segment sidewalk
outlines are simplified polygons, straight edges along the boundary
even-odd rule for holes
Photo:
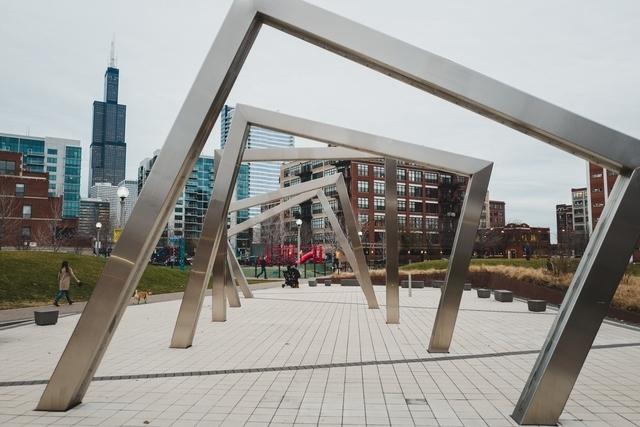
[[[60,307],[56,307],[52,304],[14,309],[0,310],[0,328],[26,322],[32,322],[34,318],[34,311],[46,309],[55,309],[59,310],[59,315],[63,316],[81,313],[84,309],[86,302],[75,302],[71,305],[66,304],[66,300],[60,300]],[[174,300],[178,300],[182,298],[184,292],[175,292],[155,295],[151,295],[147,300],[148,304]],[[252,290],[265,289],[280,286],[283,281],[272,281],[264,283],[256,284],[251,284],[250,287]],[[136,305],[138,302],[131,297],[129,305]],[[139,303],[144,305],[144,302]]]

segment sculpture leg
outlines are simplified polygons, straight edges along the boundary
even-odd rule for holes
[[[444,286],[439,303],[428,349],[429,352],[448,352],[452,338],[464,287],[464,283],[469,267],[484,201],[488,187],[492,166],[492,164],[473,175],[469,181],[465,198],[458,223],[456,234]]]
[[[636,169],[630,176],[619,176],[573,278],[572,282],[525,386],[512,416],[520,424],[556,424],[562,412],[627,266],[630,255],[640,235],[640,170]]]
[[[226,244],[222,244],[218,246],[213,266],[211,284],[212,282],[212,322],[223,322],[227,320],[227,302],[226,279]],[[226,243],[226,229],[224,237]],[[195,323],[193,326],[195,332]]]
[[[229,244],[227,247],[229,260],[228,262],[234,277],[241,289],[243,294],[244,298],[253,298],[253,294],[249,287],[247,280],[237,259],[232,248]]]
[[[398,225],[397,186],[397,161],[392,159],[385,159],[385,227],[386,263],[386,302],[387,324],[398,324],[400,315],[399,292],[399,258]]]
[[[189,274],[171,342],[171,348],[186,348],[192,345],[198,319],[200,314],[205,292],[211,276],[212,264],[215,268],[217,257],[221,255],[223,262],[226,258],[226,233],[227,227],[226,220],[245,144],[246,123],[242,118],[241,113],[235,112],[227,143],[224,148],[222,156],[217,156],[215,160],[216,176],[210,202],[203,223],[201,235],[197,246],[192,268]],[[213,321],[226,321],[226,313],[217,304],[217,300],[225,292],[220,293],[216,286],[223,286],[224,280],[214,280],[212,286]]]
[[[238,291],[231,268],[228,258],[227,256],[227,261],[224,267],[225,271],[224,274],[225,281],[224,285],[225,289],[225,293],[229,302],[229,307],[241,307],[240,297]]]

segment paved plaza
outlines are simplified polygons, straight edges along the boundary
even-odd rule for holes
[[[207,297],[192,349],[168,349],[180,300],[128,307],[120,325],[82,404],[64,413],[37,412],[33,410],[79,316],[75,314],[61,318],[56,326],[40,327],[30,324],[0,331],[0,425],[170,425],[289,426],[293,425],[494,426],[516,425],[509,417],[555,315],[555,309],[542,313],[529,313],[524,302],[503,303],[476,297],[475,291],[465,292],[450,354],[429,354],[426,349],[440,293],[439,289],[416,289],[410,298],[406,289],[401,289],[401,325],[386,325],[385,309],[369,310],[358,287],[302,287],[298,289],[256,289],[254,299],[242,299],[242,308],[228,309],[228,322],[211,324],[211,298]],[[604,323],[561,419],[561,425],[613,426],[640,425],[640,329],[609,322]],[[384,305],[384,287],[376,287],[377,298]]]

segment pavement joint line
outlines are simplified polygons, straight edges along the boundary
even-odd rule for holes
[[[92,381],[103,381],[128,380],[148,379],[189,376],[208,376],[245,373],[256,373],[280,371],[325,369],[347,367],[354,367],[416,363],[454,361],[460,360],[481,359],[538,354],[541,350],[516,350],[518,351],[475,354],[442,356],[422,358],[379,360],[352,362],[343,362],[324,364],[284,366],[280,367],[246,368],[219,370],[188,371],[178,372],[104,376],[94,377]],[[40,385],[47,384],[49,380],[23,380],[21,381],[8,381],[0,382],[0,387]],[[592,346],[591,350],[608,349],[630,347],[640,347],[640,342],[632,342],[628,343],[604,344]]]

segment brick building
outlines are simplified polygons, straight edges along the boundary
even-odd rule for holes
[[[505,227],[506,222],[505,219],[505,202],[503,201],[489,200],[489,223],[490,227]]]
[[[559,250],[561,251],[568,246],[570,240],[570,236],[573,231],[573,221],[572,204],[558,204],[556,207],[556,217],[557,239]]]
[[[400,237],[400,254],[403,262],[439,257],[450,254],[467,183],[467,177],[440,171],[430,170],[415,165],[402,163],[397,167],[398,217]],[[385,198],[384,167],[381,160],[328,162],[322,161],[292,162],[281,166],[281,186],[285,187],[336,173],[343,173],[353,207],[361,227],[363,244],[369,263],[384,263],[385,215]],[[326,253],[332,253],[333,240],[332,233],[325,228],[326,218],[318,201],[314,199],[294,209],[284,217],[285,243],[294,243],[297,239],[296,217],[300,217],[303,222],[301,233],[303,245],[311,243],[324,244]],[[335,185],[324,189],[332,205],[336,208],[337,204]]]
[[[502,227],[496,227],[489,229],[481,230],[476,239],[475,251],[480,256],[487,257],[524,258],[527,252],[532,256],[537,257],[545,257],[550,255],[550,229],[542,227],[532,227],[524,223],[520,224],[510,223]]]
[[[77,226],[77,219],[63,218],[63,202],[62,197],[54,197],[49,195],[49,181],[47,172],[30,172],[23,168],[23,153],[0,151],[0,245],[20,247],[47,246],[58,246],[74,237]]]

